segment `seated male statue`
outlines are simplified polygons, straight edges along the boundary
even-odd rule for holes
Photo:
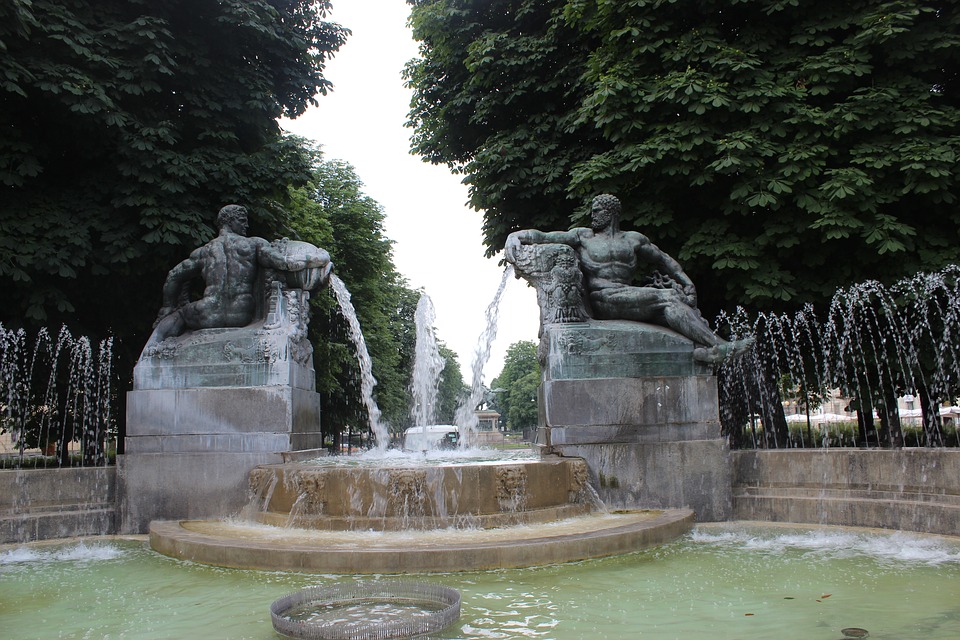
[[[324,282],[333,266],[326,251],[318,249],[311,255],[296,257],[287,256],[263,238],[246,236],[248,224],[246,207],[238,205],[227,205],[220,210],[217,219],[219,233],[217,237],[195,250],[169,272],[163,288],[163,303],[146,349],[152,348],[167,338],[177,336],[188,330],[246,326],[252,323],[257,309],[256,288],[261,268],[283,271],[299,271],[309,268],[322,268]],[[189,302],[189,284],[198,277],[203,279],[204,287],[202,298]]]
[[[748,348],[753,339],[729,342],[716,335],[697,309],[696,289],[692,281],[676,261],[657,247],[643,233],[619,230],[620,201],[611,194],[596,196],[592,204],[591,228],[575,228],[568,231],[543,232],[536,230],[523,230],[509,234],[505,246],[507,262],[515,263],[517,249],[524,244],[563,244],[571,246],[578,256],[590,307],[595,318],[602,320],[627,320],[655,324],[672,329],[701,346],[694,351],[695,359],[710,363],[719,362],[729,355]],[[636,286],[633,280],[639,269],[655,278],[655,284],[648,286]]]

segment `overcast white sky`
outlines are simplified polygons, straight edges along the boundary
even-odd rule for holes
[[[365,192],[385,208],[385,234],[394,241],[394,263],[413,289],[423,288],[435,305],[437,337],[457,352],[467,385],[479,335],[484,331],[484,313],[499,286],[503,271],[496,258],[484,259],[481,228],[482,214],[466,207],[467,188],[444,167],[430,166],[408,152],[411,130],[404,127],[411,93],[402,86],[401,71],[406,61],[417,55],[417,46],[406,27],[408,7],[403,0],[335,0],[331,18],[354,32],[327,68],[325,75],[335,85],[332,93],[318,98],[319,103],[298,119],[281,123],[287,130],[320,143],[327,158],[345,160],[354,166],[365,187]],[[500,372],[507,346],[519,340],[537,340],[538,314],[534,291],[521,280],[511,280],[504,295],[497,338],[483,380],[488,384]]]

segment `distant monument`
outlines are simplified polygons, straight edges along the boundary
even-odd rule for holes
[[[693,507],[700,519],[724,519],[730,510],[728,452],[720,434],[714,365],[751,347],[752,339],[730,342],[716,335],[698,311],[695,285],[678,263],[639,232],[619,230],[620,201],[604,193],[593,200],[591,227],[549,232],[524,230],[510,234],[505,245],[506,258],[536,290],[541,312],[541,340],[539,355],[543,376],[540,392],[541,419],[536,442],[547,452],[586,458],[605,501],[617,507]]]
[[[145,531],[150,520],[207,516],[237,511],[246,502],[248,469],[260,464],[282,461],[279,452],[321,447],[320,408],[307,332],[310,291],[326,286],[333,268],[328,252],[305,242],[247,237],[247,210],[239,205],[227,205],[218,213],[219,236],[197,249],[169,272],[164,286],[162,306],[153,331],[134,370],[134,384],[127,401],[127,432],[121,474],[124,503],[122,531]],[[193,300],[192,291],[203,292]]]

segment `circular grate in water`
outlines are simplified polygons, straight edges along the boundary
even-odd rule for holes
[[[293,638],[315,640],[347,639],[354,640],[400,638],[409,638],[441,630],[459,618],[461,599],[458,590],[435,584],[395,580],[311,587],[280,598],[271,604],[271,616],[274,629],[282,635]]]

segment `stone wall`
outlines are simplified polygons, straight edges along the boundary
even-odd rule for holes
[[[821,449],[817,450],[733,451],[733,519],[875,527],[953,535],[960,535],[960,449],[855,450],[851,449]]]
[[[953,535],[960,535],[960,449],[855,450],[851,449],[817,450],[735,451],[730,453],[733,476],[732,519],[876,527]],[[74,469],[0,470],[0,544],[79,536],[112,534],[117,532],[116,467]]]
[[[0,470],[0,543],[16,543],[77,536],[114,534],[117,530],[116,467],[92,468]]]

